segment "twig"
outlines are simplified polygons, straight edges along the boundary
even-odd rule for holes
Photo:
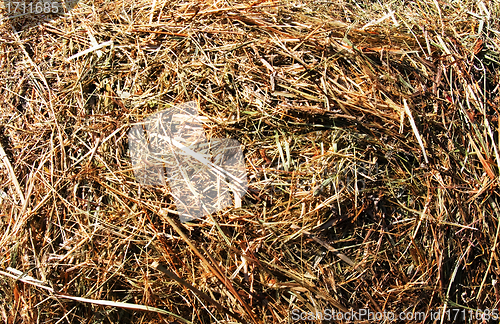
[[[403,99],[405,112],[408,116],[411,125],[414,133],[421,148],[424,156],[425,162],[427,165],[429,162],[426,153],[424,145],[419,133],[419,132],[414,120],[406,100],[407,99]]]

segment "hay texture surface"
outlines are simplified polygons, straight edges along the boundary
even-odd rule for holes
[[[499,308],[500,170],[499,134],[500,72],[500,7],[497,1],[395,1],[390,3],[342,1],[81,1],[68,13],[43,23],[3,16],[0,33],[0,316],[4,323],[305,323],[294,314],[369,309],[373,312],[422,312],[419,322],[433,322],[436,311],[461,310],[469,322],[481,322],[481,311]],[[169,186],[143,186],[134,177],[127,138],[128,129],[159,111],[195,100],[207,138],[233,138],[242,143],[249,188],[239,207],[226,208],[201,219],[182,225]]]

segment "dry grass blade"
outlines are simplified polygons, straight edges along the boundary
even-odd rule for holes
[[[229,315],[233,318],[241,322],[243,322],[241,318],[237,315],[228,310],[210,297],[188,283],[184,280],[180,278],[163,266],[155,262],[152,265],[152,267],[160,271],[181,284],[191,290],[202,298],[216,307],[221,311]]]
[[[341,253],[336,249],[331,246],[305,230],[301,230],[301,234],[302,233],[309,236],[310,237],[316,242],[324,247],[328,250],[336,255],[345,262],[349,265],[356,268],[356,264],[348,257],[345,254]],[[300,227],[293,225],[292,224],[292,228],[296,229],[300,229]]]
[[[211,270],[213,275],[214,275],[228,288],[235,298],[239,300],[247,312],[247,316],[255,323],[259,323],[259,322],[247,304],[241,298],[227,278],[216,268],[216,265],[211,264],[201,253],[172,219],[168,216],[168,212],[164,210],[160,210],[160,213],[163,217],[175,231],[178,235],[179,234],[182,238],[188,245],[194,253],[198,256],[205,266]],[[230,315],[234,317],[233,313],[229,312]]]
[[[25,276],[21,271],[12,268],[8,268],[8,272],[0,271],[0,275],[6,276],[43,289],[53,293],[56,298],[68,299],[84,303],[88,303],[107,306],[129,309],[143,311],[155,312],[161,314],[171,316],[184,323],[190,324],[191,322],[170,312],[160,309],[153,307],[128,303],[111,301],[90,299],[55,293],[53,288],[48,287],[43,285],[43,283],[30,276]]]
[[[5,152],[3,147],[0,142],[0,158],[2,161],[9,174],[10,179],[23,206],[25,204],[25,200],[23,192],[20,186],[13,168]]]

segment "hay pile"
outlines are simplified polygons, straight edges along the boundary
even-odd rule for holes
[[[293,322],[292,313],[369,309],[373,312],[424,312],[428,323],[437,309],[474,311],[498,308],[500,214],[498,188],[500,168],[498,107],[500,102],[500,6],[494,1],[437,1],[395,2],[390,4],[318,1],[197,2],[193,1],[82,1],[67,14],[45,23],[4,19],[1,26],[0,61],[1,130],[0,169],[0,316],[4,322],[167,323],[282,323]],[[139,185],[133,175],[126,133],[132,125],[171,105],[194,100],[198,103],[208,137],[235,138],[243,144],[250,188],[239,209],[229,208],[195,222],[180,225],[168,187]]]

